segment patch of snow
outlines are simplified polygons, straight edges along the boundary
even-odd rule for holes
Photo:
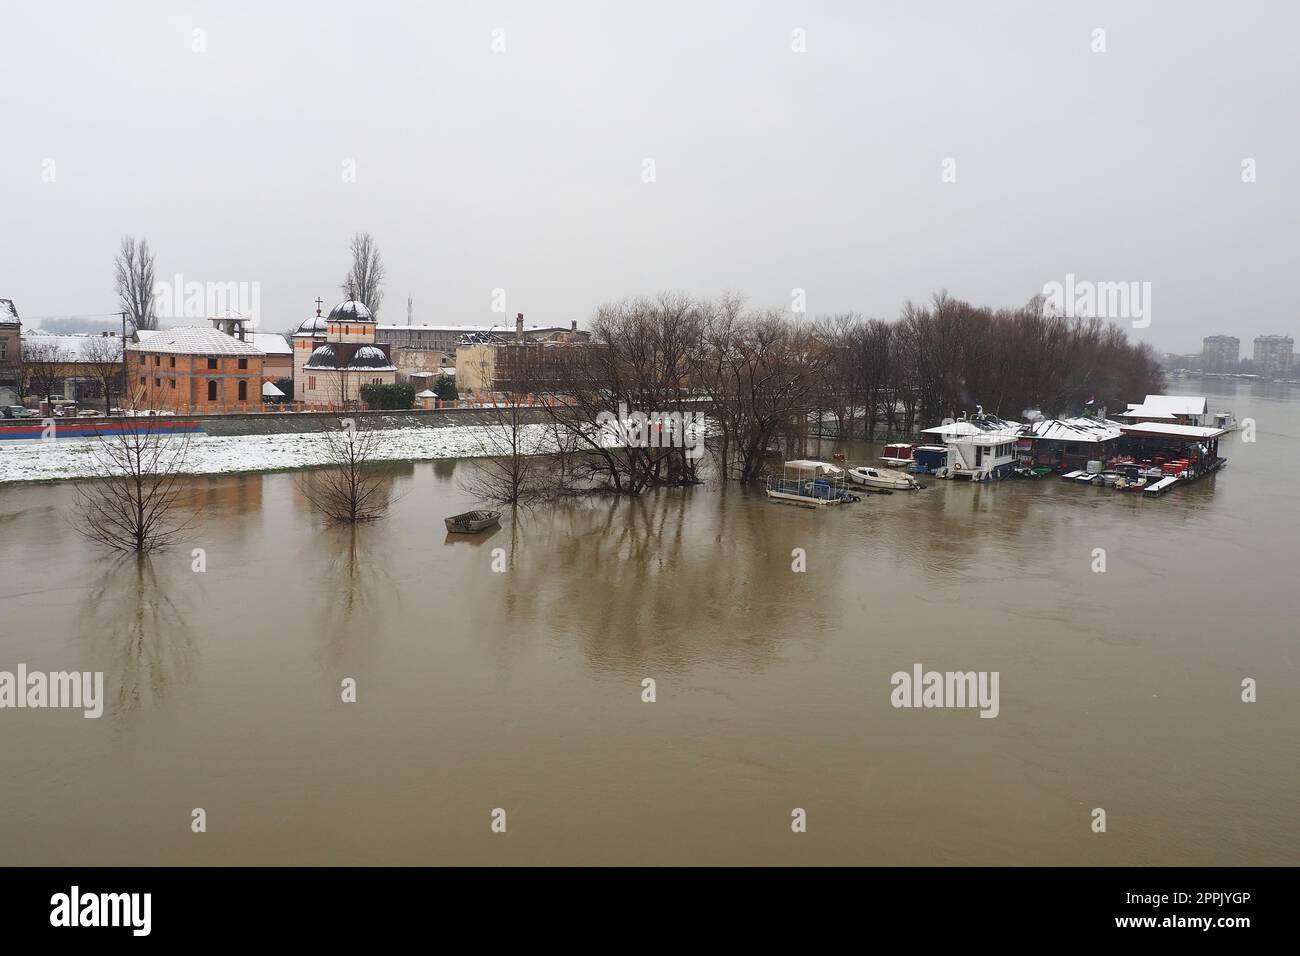
[[[320,432],[246,436],[191,435],[184,472],[194,475],[287,470],[326,464],[326,438]],[[375,460],[406,461],[483,457],[501,453],[502,430],[494,427],[461,425],[444,427],[379,429]],[[93,453],[98,438],[0,442],[0,483],[96,477],[99,472],[98,459]],[[554,448],[554,431],[541,423],[520,426],[522,446],[541,454]]]

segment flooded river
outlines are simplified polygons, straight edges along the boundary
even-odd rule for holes
[[[1210,404],[1257,420],[1257,442],[1225,439],[1226,471],[1157,500],[1050,480],[974,486],[948,482],[821,512],[770,504],[758,489],[704,487],[543,509],[481,539],[448,541],[441,519],[472,504],[460,487],[475,464],[449,461],[402,466],[390,516],[355,533],[323,526],[289,473],[194,478],[184,501],[201,516],[182,547],[142,565],[104,558],[70,528],[71,485],[0,486],[0,669],[103,670],[107,700],[101,720],[59,710],[0,710],[0,864],[830,864],[1295,864],[1300,857],[1300,697],[1294,585],[1300,509],[1300,389],[1259,385],[1222,388]],[[970,710],[891,707],[892,673],[925,669],[999,672],[1001,705],[994,720]],[[826,443],[812,452],[864,460],[879,449]],[[1258,681],[1258,702],[1242,703],[1242,679]],[[806,810],[807,833],[791,832],[793,809]],[[206,833],[191,832],[192,809],[206,811]],[[506,833],[491,831],[494,809],[505,810]],[[347,678],[356,680],[356,703],[340,700]],[[806,573],[792,572],[794,548],[806,553]],[[1106,833],[1093,832],[1094,808],[1105,809]],[[654,680],[655,702],[643,701],[643,680]]]

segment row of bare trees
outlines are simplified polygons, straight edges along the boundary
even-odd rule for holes
[[[1096,318],[1067,318],[1049,313],[1041,296],[1016,309],[991,310],[939,293],[927,305],[907,304],[897,323],[849,315],[818,319],[813,333],[828,345],[834,357],[822,407],[840,423],[842,437],[904,436],[980,405],[989,413],[1017,420],[1033,409],[1050,417],[1079,414],[1086,406],[1120,408],[1164,387],[1159,358],[1149,345],[1130,343],[1123,329]]]
[[[687,419],[695,412],[707,412],[711,450],[720,478],[745,482],[759,479],[769,449],[783,441],[806,437],[810,422],[829,418],[844,438],[902,437],[981,405],[988,412],[1016,420],[1032,409],[1051,415],[1079,414],[1087,404],[1119,406],[1161,389],[1164,377],[1151,347],[1131,344],[1121,328],[1096,320],[1051,316],[1040,297],[1017,309],[990,310],[939,293],[926,305],[907,304],[899,320],[891,322],[849,314],[798,321],[778,311],[748,309],[736,295],[706,301],[678,293],[624,300],[602,306],[593,318],[589,345],[521,343],[503,348],[498,384],[510,414],[496,413],[487,424],[507,437],[497,443],[519,474],[520,394],[531,395],[561,452],[566,485],[634,495],[650,487],[697,482],[700,459],[679,441],[608,443],[601,423],[631,410]],[[495,500],[519,500],[517,487],[482,495]]]
[[[56,392],[66,393],[65,382],[72,377],[92,384],[92,390],[103,398],[105,414],[110,412],[113,394],[121,392],[123,373],[121,339],[117,336],[86,336],[75,355],[62,346],[60,337],[35,333],[24,337],[22,341],[24,392],[42,397],[48,404]]]

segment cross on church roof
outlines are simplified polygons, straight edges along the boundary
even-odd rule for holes
[[[316,312],[317,316],[321,315],[323,300],[319,295],[316,300],[317,309]]]

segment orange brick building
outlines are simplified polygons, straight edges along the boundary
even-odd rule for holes
[[[127,384],[132,400],[138,408],[170,411],[180,414],[213,414],[261,411],[264,352],[215,328],[181,328],[149,332],[127,346]]]

